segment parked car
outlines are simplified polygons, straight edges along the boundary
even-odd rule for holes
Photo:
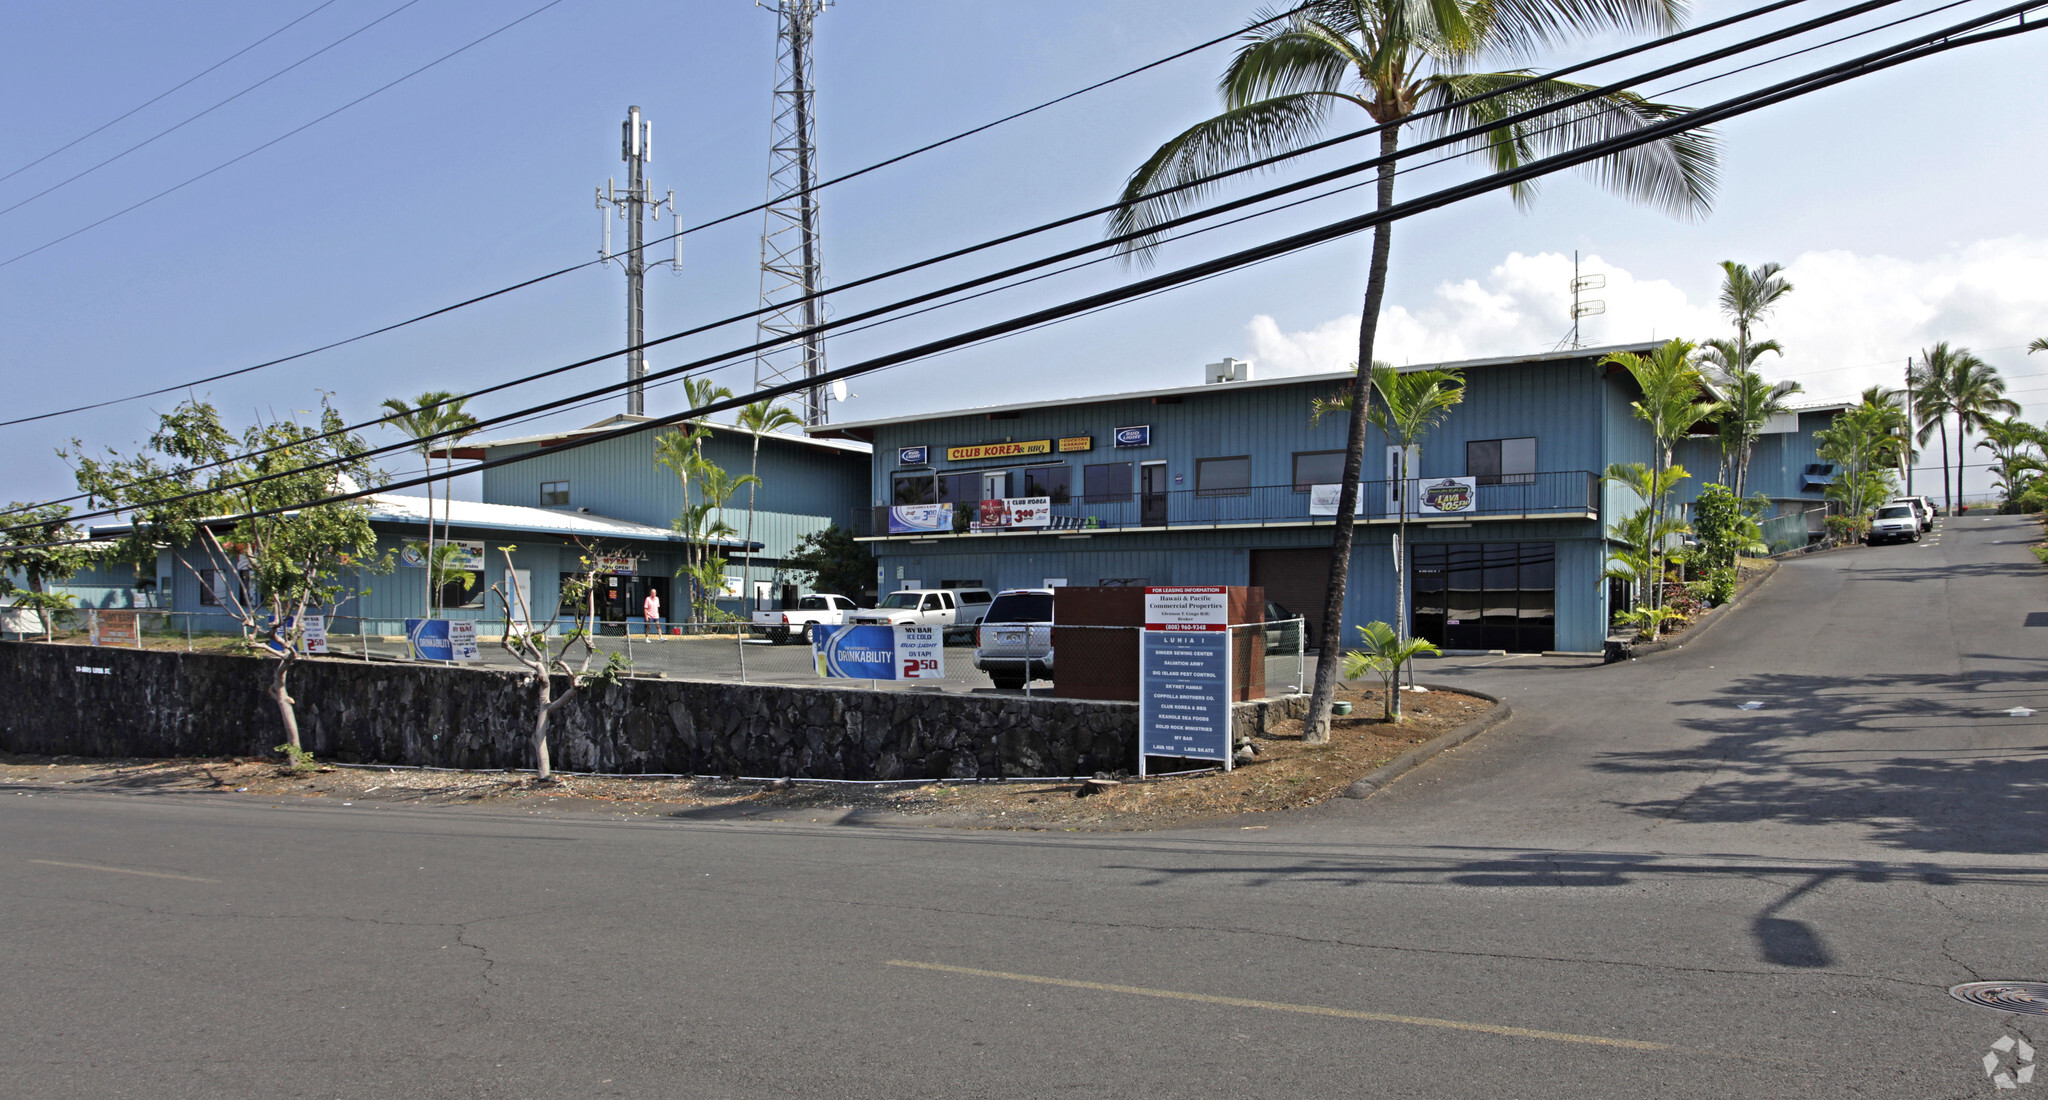
[[[1917,542],[1920,537],[1919,517],[1915,508],[1908,504],[1894,503],[1881,506],[1873,517],[1864,541],[1871,546],[1894,541]]]
[[[1298,644],[1303,651],[1314,646],[1311,627],[1297,615],[1276,601],[1267,600],[1264,607],[1265,629],[1265,652],[1269,655],[1295,652]]]
[[[1935,511],[1932,499],[1925,496],[1903,496],[1890,499],[1886,504],[1908,504],[1915,507],[1919,521],[1919,529],[1923,532],[1931,530],[1934,522]]]
[[[957,589],[905,589],[887,595],[872,609],[850,613],[848,623],[871,625],[924,625],[941,627],[947,641],[972,637],[974,628],[982,622],[994,598],[993,593],[983,587]]]
[[[764,631],[772,643],[783,644],[795,638],[809,645],[812,639],[812,626],[842,626],[848,613],[857,610],[856,602],[849,597],[833,594],[814,594],[800,597],[794,608],[775,611],[757,611],[751,616],[753,629]]]
[[[988,673],[996,688],[1019,689],[1030,680],[1051,678],[1054,671],[1054,597],[1051,588],[1006,590],[996,595],[976,633],[975,667]]]

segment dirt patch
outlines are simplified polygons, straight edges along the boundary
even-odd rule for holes
[[[572,775],[544,785],[528,774],[331,766],[294,775],[269,759],[127,760],[0,755],[0,792],[31,794],[38,790],[195,793],[271,800],[336,800],[349,803],[443,806],[483,805],[544,811],[814,822],[857,820],[1005,829],[1142,830],[1303,808],[1326,801],[1393,757],[1485,714],[1495,704],[1453,691],[1405,694],[1406,720],[1398,725],[1379,721],[1382,705],[1378,689],[1357,689],[1339,695],[1355,705],[1351,716],[1334,720],[1332,741],[1318,746],[1302,742],[1299,721],[1286,721],[1255,741],[1256,758],[1232,771],[1118,782],[1080,795],[1077,782],[869,784],[773,784],[720,779]]]

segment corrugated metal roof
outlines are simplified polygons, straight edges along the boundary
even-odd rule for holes
[[[820,433],[863,429],[951,417],[1033,410],[1065,405],[1105,403],[1167,396],[1222,392],[1349,379],[1354,375],[1351,369],[1253,379],[1246,381],[1190,385],[1086,396],[1052,398],[1026,402],[957,408],[907,415],[806,427],[806,432]],[[1564,359],[1595,358],[1622,351],[1645,353],[1659,346],[1661,342],[1646,342],[1452,362],[1404,365],[1401,370],[1448,369],[1466,370]]]
[[[448,514],[442,515],[437,501],[435,522],[449,522],[452,526],[565,535],[575,537],[614,538],[684,543],[685,538],[674,530],[586,512],[490,503],[460,499],[447,502]],[[428,498],[394,494],[375,494],[365,499],[372,522],[426,524]],[[744,550],[745,540],[724,538],[708,540],[715,545]]]

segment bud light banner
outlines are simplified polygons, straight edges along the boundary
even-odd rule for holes
[[[1476,478],[1467,476],[1422,480],[1417,497],[1417,510],[1420,515],[1468,515],[1476,511],[1477,495]]]
[[[934,626],[896,625],[854,625],[813,631],[814,654],[818,674],[823,677],[880,680],[934,680],[944,678],[944,647],[941,628]]]
[[[950,533],[953,528],[953,507],[949,504],[917,504],[891,506],[888,515],[888,526],[890,534],[915,533]]]
[[[1113,444],[1115,448],[1125,448],[1146,447],[1150,446],[1150,425],[1117,427],[1113,434]]]

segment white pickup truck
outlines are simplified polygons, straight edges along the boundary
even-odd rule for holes
[[[846,622],[846,616],[857,609],[855,602],[848,597],[832,594],[814,594],[800,597],[793,609],[754,612],[751,626],[765,632],[773,644],[784,644],[795,638],[807,644],[811,642],[811,629],[815,626],[839,626]]]
[[[874,609],[863,610],[848,616],[847,623],[864,625],[916,625],[942,627],[942,636],[949,640],[970,637],[986,615],[994,595],[985,588],[957,589],[907,589],[887,594]]]

